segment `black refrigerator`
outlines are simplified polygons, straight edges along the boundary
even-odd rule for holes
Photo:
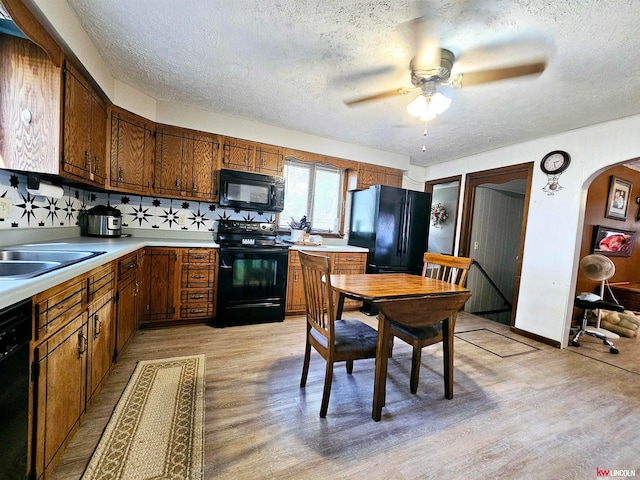
[[[349,236],[348,244],[370,249],[367,256],[367,273],[389,273],[394,272],[420,274],[423,262],[423,255],[427,248],[427,239],[430,220],[431,194],[382,185],[375,185],[366,190],[353,192],[352,199]]]

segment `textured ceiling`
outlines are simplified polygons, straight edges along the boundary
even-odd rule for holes
[[[635,0],[400,1],[294,0],[170,0],[67,0],[117,79],[163,101],[177,102],[284,128],[411,156],[412,164],[429,165],[496,148],[597,123],[640,113],[640,33],[640,8]],[[424,14],[436,24],[441,46],[452,51],[458,59],[454,68],[462,72],[537,59],[544,55],[548,63],[544,74],[465,88],[438,87],[441,92],[453,99],[451,108],[429,124],[425,153],[421,152],[423,124],[406,113],[405,107],[418,93],[364,104],[355,108],[345,106],[342,100],[410,85],[408,65],[415,51],[409,21]]]

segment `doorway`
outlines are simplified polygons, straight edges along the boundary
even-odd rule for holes
[[[473,257],[474,261],[467,280],[467,287],[474,293],[466,306],[465,310],[497,322],[512,326],[515,318],[520,277],[530,191],[533,163],[529,163],[474,173],[467,176],[460,243],[460,255]]]
[[[453,177],[425,182],[425,192],[432,194],[431,207],[439,204],[444,208],[447,213],[447,217],[445,221],[438,225],[431,223],[428,236],[427,251],[437,253],[452,255],[454,252],[458,208],[461,176]]]

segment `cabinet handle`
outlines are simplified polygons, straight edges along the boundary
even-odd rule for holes
[[[137,280],[135,281],[134,296],[138,296],[139,292],[139,285]]]
[[[100,334],[102,330],[102,322],[99,318],[98,314],[94,314],[94,339],[96,339]]]
[[[194,180],[192,183],[192,191],[196,191],[196,183]]]
[[[298,272],[296,271],[294,271],[294,281],[297,282],[298,280]]]
[[[248,155],[246,152],[244,155],[244,164],[247,165],[248,163]]]
[[[206,275],[191,275],[191,278],[195,279],[199,279],[206,278]]]
[[[78,358],[81,358],[83,354],[87,351],[87,340],[85,336],[84,337],[83,332],[79,332],[78,337]]]
[[[261,159],[261,167],[265,167],[265,163],[264,156],[262,156]]]
[[[90,161],[87,150],[85,150],[84,153],[84,166],[85,170],[90,170]]]
[[[204,295],[191,295],[190,298],[191,299],[195,300],[196,299],[201,299],[205,298]]]
[[[176,188],[178,188],[179,190],[180,186],[180,179],[176,179],[175,184]]]
[[[205,255],[192,255],[192,258],[195,259],[204,259],[205,257]]]
[[[132,264],[129,264],[128,268],[130,269],[135,267],[137,265],[134,263],[130,263]]]
[[[123,173],[124,175],[123,167],[119,167],[118,170],[118,181],[123,181]]]
[[[98,169],[98,167],[99,161],[97,156],[94,156],[93,169],[94,173],[97,173]]]
[[[202,309],[192,309],[191,308],[190,313],[194,314],[198,313],[202,313],[205,311]]]

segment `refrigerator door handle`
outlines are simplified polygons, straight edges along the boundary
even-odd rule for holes
[[[411,217],[412,201],[411,197],[408,197],[406,210],[405,215],[405,229],[404,242],[403,255],[406,255],[408,250],[410,234],[411,222]]]
[[[406,214],[405,203],[406,202],[402,201],[401,206],[400,219],[400,223],[398,231],[398,235],[396,245],[396,256],[402,256],[402,252],[404,247],[405,225],[405,218]]]

